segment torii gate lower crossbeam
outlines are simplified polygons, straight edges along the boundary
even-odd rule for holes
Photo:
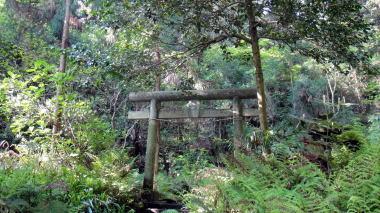
[[[205,91],[199,90],[175,91],[133,92],[129,94],[129,101],[134,102],[143,102],[150,101],[150,107],[149,111],[132,111],[128,112],[128,119],[149,119],[148,130],[147,144],[145,161],[144,178],[143,188],[149,192],[149,199],[153,199],[153,195],[155,190],[155,186],[154,182],[156,174],[156,165],[158,164],[156,154],[158,147],[158,138],[160,133],[157,127],[159,124],[159,119],[197,118],[228,117],[233,117],[234,135],[234,153],[239,152],[243,143],[243,117],[253,116],[257,116],[257,111],[254,109],[242,107],[241,99],[252,99],[256,98],[256,90],[251,88],[247,88],[245,89],[229,89],[209,90]],[[198,100],[225,100],[230,98],[233,102],[232,110],[228,109],[189,109],[177,111],[160,111],[160,101],[175,101]]]

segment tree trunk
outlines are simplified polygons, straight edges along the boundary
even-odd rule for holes
[[[267,108],[266,97],[264,88],[264,84],[263,71],[261,61],[259,42],[259,39],[257,31],[257,23],[255,19],[255,14],[253,5],[252,0],[245,0],[246,5],[246,9],[249,23],[249,30],[251,39],[251,43],[253,58],[253,64],[255,68],[255,75],[257,90],[258,108],[260,124],[260,128],[266,133],[268,131],[268,127]],[[263,148],[263,155],[268,154],[269,150]]]
[[[53,134],[57,134],[61,131],[62,125],[62,107],[60,103],[61,100],[60,100],[63,94],[63,83],[57,81],[56,99],[55,114],[55,118],[53,128]],[[65,16],[63,30],[61,47],[63,50],[67,48],[68,44],[69,27],[70,11],[71,4],[71,0],[66,0],[65,5],[66,3],[65,12]],[[61,73],[65,73],[66,69],[66,63],[67,65],[66,58],[66,52],[63,52],[60,57],[60,61],[59,72]]]

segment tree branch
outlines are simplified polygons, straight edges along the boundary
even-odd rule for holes
[[[232,36],[226,35],[222,35],[215,37],[215,38],[205,42],[197,44],[194,48],[191,49],[198,49],[203,50],[212,45],[213,44],[223,41],[231,37]]]
[[[252,43],[252,40],[248,37],[244,35],[238,34],[233,34],[229,36],[234,37],[242,40],[250,44]]]

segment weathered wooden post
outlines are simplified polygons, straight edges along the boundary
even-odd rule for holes
[[[147,143],[145,163],[144,179],[143,186],[144,189],[150,191],[147,193],[149,196],[153,196],[153,192],[155,189],[155,184],[154,182],[155,178],[156,152],[158,140],[158,133],[159,135],[158,128],[157,128],[159,124],[158,118],[159,112],[159,106],[160,102],[153,98],[150,102],[150,108],[148,132]],[[149,197],[148,199],[153,199],[153,197]]]
[[[234,143],[234,155],[235,155],[240,152],[242,147],[243,141],[243,112],[242,103],[240,98],[236,96],[236,97],[233,98],[233,122],[234,132],[233,130],[234,139],[233,137]]]

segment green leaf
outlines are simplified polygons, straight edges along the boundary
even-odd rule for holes
[[[7,73],[12,79],[15,75],[13,72],[9,71]]]
[[[39,68],[43,65],[46,67],[47,64],[48,63],[42,60],[39,60],[35,62],[34,65],[36,68]]]

